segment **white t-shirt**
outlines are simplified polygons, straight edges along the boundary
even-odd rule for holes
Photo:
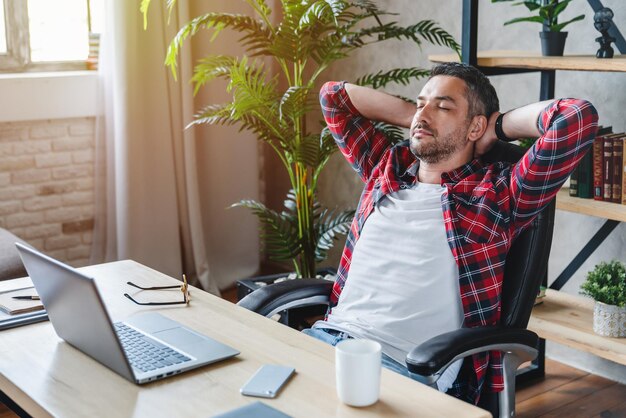
[[[410,188],[391,193],[379,202],[367,220],[353,251],[349,273],[349,277],[340,295],[339,300],[326,321],[318,321],[314,326],[341,330],[355,337],[372,339],[381,343],[384,353],[404,365],[407,353],[421,343],[437,335],[460,328],[464,320],[458,280],[458,269],[447,241],[440,198],[446,189],[436,184],[418,183]],[[459,360],[437,381],[440,390],[446,391],[456,378],[461,365]]]

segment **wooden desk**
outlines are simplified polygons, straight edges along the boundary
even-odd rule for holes
[[[156,285],[172,284],[174,279],[132,261],[121,261],[82,268],[85,273],[95,278],[113,320],[120,320],[133,314],[153,309],[198,331],[206,334],[241,351],[237,357],[157,382],[141,386],[131,383],[72,347],[57,337],[49,321],[0,332],[0,389],[31,415],[67,417],[174,417],[211,416],[258,400],[240,395],[239,389],[260,366],[266,363],[287,364],[295,367],[297,373],[276,399],[261,400],[293,417],[436,417],[490,417],[489,413],[448,396],[426,386],[384,369],[382,373],[381,396],[378,404],[365,408],[354,408],[342,404],[335,395],[334,348],[286,327],[195,288],[191,290],[192,301],[190,307],[144,307],[135,305],[122,295],[133,289],[124,283],[130,279],[137,284]]]

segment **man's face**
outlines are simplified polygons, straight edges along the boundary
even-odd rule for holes
[[[410,128],[410,149],[416,157],[425,162],[433,164],[444,161],[465,147],[468,142],[467,138],[470,122],[468,118],[468,102],[466,98],[466,85],[464,81],[455,77],[439,75],[432,78],[426,83],[417,99],[417,109]]]

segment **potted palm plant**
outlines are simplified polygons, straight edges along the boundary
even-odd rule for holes
[[[574,22],[584,19],[585,15],[579,15],[562,23],[558,23],[558,17],[567,7],[572,0],[531,0],[527,1],[518,1],[512,5],[523,5],[530,11],[536,15],[512,19],[504,23],[505,26],[510,24],[522,22],[534,22],[544,25],[544,30],[539,33],[542,44],[542,53],[546,56],[563,56],[565,42],[568,32],[561,32],[564,27]],[[508,2],[514,0],[492,0],[492,3]]]
[[[626,265],[616,260],[614,260],[608,263],[602,262],[595,266],[594,270],[588,273],[586,280],[581,286],[581,293],[594,299],[595,303],[593,321],[593,329],[597,334],[610,337],[626,337]]]
[[[291,263],[298,277],[315,277],[316,263],[324,259],[339,234],[347,233],[354,210],[327,210],[317,200],[318,177],[336,148],[330,133],[320,125],[307,123],[307,114],[318,113],[317,94],[319,76],[332,64],[364,46],[392,39],[407,39],[419,45],[424,41],[449,47],[458,52],[459,46],[452,36],[432,21],[424,20],[405,27],[392,20],[383,22],[393,14],[380,9],[372,0],[283,0],[275,3],[278,11],[271,11],[265,0],[244,0],[253,8],[254,16],[216,12],[210,12],[196,17],[182,26],[168,47],[166,63],[175,73],[178,52],[183,43],[201,30],[212,31],[215,40],[226,27],[241,34],[240,42],[246,52],[242,56],[210,55],[198,60],[192,79],[196,91],[219,77],[228,81],[227,90],[232,96],[231,102],[208,105],[197,113],[192,124],[236,124],[255,133],[257,138],[276,152],[288,175],[291,185],[281,211],[274,210],[259,202],[244,200],[233,205],[251,209],[261,220],[263,249],[271,260]],[[411,81],[428,75],[428,71],[420,68],[400,68],[365,75],[356,82],[378,88],[393,83],[407,84]],[[392,140],[402,140],[402,132],[397,128],[380,124],[379,128],[387,131]],[[141,0],[141,9],[145,16],[151,0]],[[177,1],[167,0],[170,10]],[[266,64],[273,60],[273,67]]]

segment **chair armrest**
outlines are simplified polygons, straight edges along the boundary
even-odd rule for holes
[[[262,287],[247,295],[238,302],[238,305],[265,316],[270,317],[279,312],[289,309],[306,306],[328,304],[333,282],[321,279],[294,279]]]
[[[478,353],[488,351],[500,351],[513,353],[526,361],[533,360],[537,354],[536,346],[538,342],[538,335],[526,329],[510,329],[498,327],[478,327],[476,328],[463,328],[436,336],[414,348],[406,357],[407,366],[409,371],[425,377],[432,377],[432,382],[436,381],[441,373],[451,364],[457,360]]]

